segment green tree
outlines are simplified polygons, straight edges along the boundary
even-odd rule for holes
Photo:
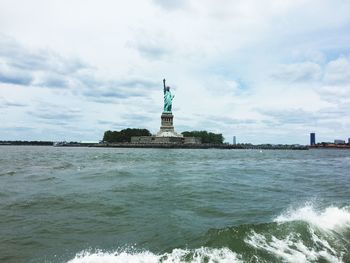
[[[132,128],[128,128],[120,131],[111,131],[109,130],[105,132],[103,137],[103,141],[111,143],[116,142],[130,142],[132,136],[151,136],[151,134],[149,130],[145,129],[138,129]]]
[[[216,134],[211,132],[203,131],[186,131],[181,133],[184,135],[182,136],[187,137],[200,137],[202,142],[203,143],[222,144],[224,140],[224,138],[222,134]]]

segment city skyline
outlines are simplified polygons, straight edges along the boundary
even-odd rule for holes
[[[222,134],[229,143],[235,135],[238,142],[308,144],[310,132],[316,132],[318,141],[332,141],[336,138],[349,138],[350,124],[350,39],[349,18],[350,1],[263,1],[223,1],[221,5],[208,1],[178,1],[154,0],[119,2],[107,1],[102,4],[96,1],[6,1],[0,1],[0,140],[41,140],[66,141],[99,140],[106,130],[120,130],[128,127],[149,129],[154,134],[159,128],[159,115],[162,110],[162,78],[166,79],[176,97],[173,107],[174,122],[179,132],[191,130],[205,130]]]

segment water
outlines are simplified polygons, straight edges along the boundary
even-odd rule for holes
[[[0,262],[215,262],[350,262],[350,151],[344,150],[277,151],[237,150],[133,149],[30,147],[1,146],[0,151]]]

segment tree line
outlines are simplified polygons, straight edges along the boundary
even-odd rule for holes
[[[224,140],[224,138],[222,134],[218,134],[210,132],[204,131],[186,131],[181,133],[184,135],[182,136],[187,137],[200,137],[202,142],[203,143],[222,144]]]
[[[111,131],[109,130],[104,133],[103,140],[105,142],[113,143],[114,142],[119,142],[117,143],[124,142],[129,142],[131,141],[131,137],[136,136],[150,136],[152,135],[149,130],[145,129],[136,129],[129,128],[119,131]]]
[[[23,141],[17,140],[15,141],[0,141],[0,145],[33,145],[48,146],[53,145],[53,142],[51,141]]]
[[[120,143],[129,142],[131,141],[131,137],[136,136],[150,136],[152,135],[148,129],[127,128],[120,131],[111,131],[109,130],[104,133],[103,140],[104,142],[113,143]],[[187,137],[200,137],[202,142],[203,143],[222,144],[224,140],[224,138],[222,134],[216,134],[211,132],[203,131],[186,131],[181,133],[184,135],[182,136]]]

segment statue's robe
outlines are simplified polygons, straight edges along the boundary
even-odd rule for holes
[[[166,91],[164,94],[164,112],[171,112],[172,110],[172,103],[173,97],[170,91]]]

